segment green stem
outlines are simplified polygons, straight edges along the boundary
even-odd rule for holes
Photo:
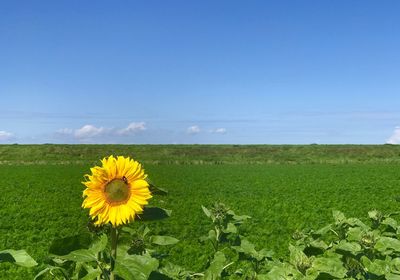
[[[115,276],[113,270],[114,272],[115,263],[117,255],[117,238],[118,240],[117,233],[117,229],[113,227],[111,229],[111,267],[110,276],[110,280],[115,280]]]
[[[215,252],[217,252],[219,248],[217,247],[219,247],[220,235],[220,229],[216,226],[215,225],[216,237],[216,241]]]

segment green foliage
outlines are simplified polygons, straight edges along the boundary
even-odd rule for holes
[[[400,229],[391,214],[385,215],[375,210],[369,212],[370,223],[366,224],[355,218],[346,218],[344,214],[338,211],[333,211],[334,223],[316,231],[311,231],[294,235],[297,239],[294,245],[290,245],[290,262],[281,262],[274,266],[266,276],[273,280],[279,275],[283,277],[290,275],[298,275],[296,279],[323,279],[320,277],[328,277],[328,279],[400,279],[399,259],[400,253],[400,243],[397,233]]]
[[[214,258],[207,269],[204,273],[204,275],[203,279],[206,280],[212,280],[220,278],[222,273],[225,268],[226,263],[227,261],[225,256],[223,252],[217,251],[214,256]]]
[[[144,255],[131,255],[126,252],[128,251],[122,251],[122,254],[117,255],[115,267],[115,273],[123,279],[127,279],[144,280],[148,279],[152,271],[156,270],[159,264],[158,260],[146,254]]]
[[[36,261],[24,250],[15,250],[10,249],[6,250],[0,251],[0,263],[5,262],[15,263],[16,264],[20,266],[27,267],[32,267],[37,265]]]
[[[150,238],[150,242],[157,245],[171,245],[175,244],[180,241],[179,240],[173,237],[167,236],[161,236],[155,235]]]
[[[129,248],[128,253],[141,255],[146,254],[157,254],[154,247],[161,246],[173,245],[179,242],[179,240],[175,238],[170,236],[154,235],[150,234],[150,229],[146,225],[142,225],[135,228],[128,227],[124,227],[121,229],[119,241],[123,243],[129,244]]]
[[[165,279],[184,280],[192,278],[190,277],[195,277],[196,275],[200,276],[199,275],[189,271],[187,271],[183,268],[175,264],[173,264],[167,261],[163,261],[163,266],[158,269],[158,273],[156,274],[152,280],[159,279]]]
[[[41,271],[36,275],[35,279],[46,279],[46,277],[53,276],[57,279],[109,279],[112,268],[114,265],[113,272],[121,279],[148,279],[151,273],[157,269],[159,265],[159,260],[152,255],[157,255],[154,249],[147,248],[145,243],[142,244],[142,250],[137,250],[137,238],[147,239],[150,243],[164,246],[175,244],[178,240],[169,236],[149,235],[150,230],[145,225],[136,230],[128,227],[122,227],[119,231],[120,239],[118,245],[117,257],[112,265],[110,248],[108,242],[107,234],[102,234],[98,236],[92,236],[91,242],[87,244],[82,244],[78,242],[74,242],[66,243],[64,248],[61,241],[67,238],[53,241],[52,247],[59,246],[63,247],[61,251],[70,253],[63,255],[59,255],[51,254],[51,262]],[[72,236],[66,240],[81,240],[81,236]],[[86,248],[76,248],[77,243],[82,245]]]
[[[100,158],[113,154],[131,156],[145,164],[188,164],[192,165],[213,164],[269,164],[273,163],[284,164],[326,163],[335,164],[368,162],[372,163],[400,163],[399,155],[400,147],[396,145],[69,145],[46,144],[42,145],[0,145],[0,162],[11,164],[44,164],[48,163],[63,164],[78,164],[97,163]]]
[[[219,251],[221,243],[228,242],[233,243],[237,241],[238,235],[237,225],[241,224],[247,219],[251,217],[247,216],[240,216],[236,215],[233,211],[228,208],[222,203],[215,203],[212,208],[209,209],[203,206],[202,207],[204,213],[207,217],[211,219],[213,224],[214,228],[209,231],[207,236],[204,236],[199,240],[204,241],[209,240],[214,248],[215,251]]]
[[[255,245],[256,252],[265,247],[275,251],[275,258],[286,258],[290,237],[298,228],[319,228],[330,221],[332,209],[338,209],[351,216],[361,217],[369,210],[375,208],[387,212],[399,210],[398,179],[400,146],[391,145],[379,146],[359,146],[351,145],[327,146],[323,145],[305,146],[234,146],[230,145],[214,146],[190,145],[183,146],[99,145],[0,145],[0,184],[2,191],[0,198],[0,248],[24,248],[40,265],[29,269],[6,263],[0,263],[0,276],[5,279],[31,279],[43,268],[52,240],[86,232],[89,225],[86,213],[81,208],[83,187],[80,183],[83,174],[92,166],[99,163],[99,158],[113,154],[130,155],[141,161],[153,180],[163,186],[168,186],[170,196],[156,196],[150,203],[173,210],[173,215],[168,219],[145,222],[155,235],[169,235],[181,240],[173,246],[157,246],[160,255],[166,255],[169,262],[183,267],[183,271],[204,271],[212,258],[214,250],[211,244],[199,246],[198,236],[208,235],[210,222],[205,217],[199,206],[203,205],[210,206],[215,200],[223,201],[237,212],[250,214],[253,218],[240,227],[240,234]],[[375,242],[372,236],[365,236],[363,241],[366,246]],[[229,260],[232,252],[223,252]],[[384,221],[393,227],[393,220]],[[357,235],[357,228],[348,234]],[[227,268],[235,272],[234,264]],[[266,274],[263,267],[261,273]],[[242,279],[239,273],[237,279]],[[233,246],[241,245],[237,242]]]
[[[94,279],[135,279],[140,280],[148,279],[151,273],[159,267],[159,260],[160,256],[150,245],[156,246],[159,245],[163,246],[176,244],[179,240],[170,236],[154,235],[150,235],[150,229],[144,225],[134,228],[124,227],[112,228],[110,224],[95,228],[91,226],[87,229],[92,233],[85,233],[54,240],[50,246],[49,255],[51,259],[45,268],[36,275],[35,279],[45,279],[47,277],[66,280],[73,279],[83,279],[87,280]],[[171,211],[157,207],[148,207],[143,209],[143,213],[136,217],[139,222],[154,221],[170,217]],[[166,190],[158,193],[162,195],[167,194]],[[153,190],[159,189],[156,186],[152,185]],[[108,234],[111,238],[109,244]]]
[[[244,236],[240,234],[240,227],[250,216],[240,216],[220,202],[209,208],[202,206],[204,214],[210,219],[212,228],[208,236],[201,238],[203,242],[209,241],[215,250],[206,263],[202,272],[192,272],[168,261],[167,256],[157,252],[157,246],[175,245],[178,241],[175,237],[152,235],[150,229],[145,225],[118,228],[117,233],[119,237],[117,258],[111,256],[106,227],[103,233],[82,234],[54,241],[50,248],[52,258],[49,264],[36,275],[35,279],[85,279],[110,279],[112,271],[118,279],[131,279],[144,280],[148,279],[181,280],[197,279],[208,280],[226,279],[267,280],[286,279],[303,280],[340,279],[386,279],[391,280],[400,279],[400,242],[398,238],[400,227],[393,217],[399,213],[384,214],[375,210],[368,212],[370,222],[364,222],[356,218],[347,218],[341,211],[333,211],[333,223],[327,225],[318,230],[298,231],[293,234],[293,242],[289,246],[289,255],[288,259],[275,258],[272,252],[265,248],[260,250]],[[25,251],[6,250],[0,252],[0,261],[12,261],[20,265],[29,267],[37,264]],[[61,251],[64,255],[55,255]]]
[[[240,220],[237,215],[223,204],[219,203],[210,208],[202,207],[204,213],[212,222],[214,228],[209,235],[202,239],[211,242],[215,248],[215,243],[220,245],[203,273],[190,273],[182,268],[169,263],[157,271],[169,279],[191,279],[195,278],[208,279],[267,279],[271,280],[284,279],[314,280],[327,279],[400,279],[400,243],[398,236],[400,229],[392,214],[385,215],[375,210],[369,212],[370,223],[365,223],[356,218],[347,218],[341,211],[333,211],[334,222],[317,230],[311,230],[304,232],[295,232],[293,243],[289,245],[289,258],[285,260],[274,258],[272,252],[266,249],[256,250],[255,246],[243,236],[238,235],[239,228],[226,232],[240,239],[240,245],[234,245],[226,238],[217,238],[217,231],[224,233],[231,222]],[[231,254],[234,250],[238,254]]]
[[[142,214],[137,215],[136,219],[140,220],[141,221],[155,221],[164,219],[170,217],[171,213],[171,210],[169,210],[157,207],[146,207],[143,212]]]
[[[53,240],[52,244],[50,245],[49,252],[50,254],[59,255],[66,255],[75,250],[81,249],[85,249],[89,248],[90,244],[92,241],[92,235],[88,233],[81,233],[83,234],[79,234],[58,239]]]

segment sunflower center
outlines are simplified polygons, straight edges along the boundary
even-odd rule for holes
[[[124,180],[120,179],[114,179],[105,186],[105,193],[108,201],[112,203],[115,202],[120,202],[128,200],[130,193],[129,186]]]

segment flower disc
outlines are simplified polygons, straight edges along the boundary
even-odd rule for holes
[[[89,208],[92,219],[96,219],[95,224],[100,225],[110,223],[115,227],[133,220],[136,214],[142,213],[144,205],[148,204],[147,200],[152,197],[149,188],[149,183],[145,180],[147,176],[139,163],[128,157],[119,156],[116,158],[111,156],[101,161],[102,165],[91,168],[91,175],[85,175],[88,180],[82,183],[87,187],[83,193],[84,200],[82,206],[84,208]]]

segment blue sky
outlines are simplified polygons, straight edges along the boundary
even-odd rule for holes
[[[400,143],[400,35],[399,1],[364,1],[358,0],[316,1],[231,1],[9,1],[0,1],[0,143],[178,143],[299,144]]]

